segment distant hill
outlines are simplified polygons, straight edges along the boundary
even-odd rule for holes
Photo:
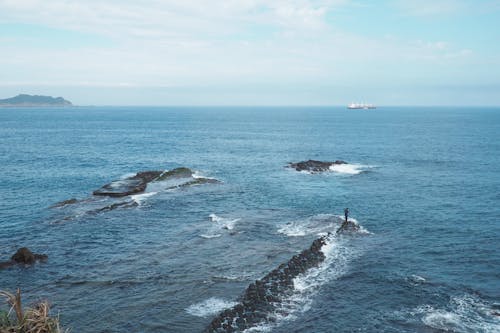
[[[49,106],[56,106],[61,107],[68,106],[72,106],[71,102],[64,99],[65,98],[59,97],[55,98],[50,96],[32,95],[24,94],[20,94],[14,97],[5,99],[0,99],[0,107],[26,107]]]

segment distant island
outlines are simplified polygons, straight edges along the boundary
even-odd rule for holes
[[[0,99],[0,107],[48,107],[46,106],[55,107],[61,107],[74,106],[71,102],[61,97],[43,96],[37,95],[20,94],[14,97],[5,99]]]

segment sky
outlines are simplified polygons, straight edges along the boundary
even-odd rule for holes
[[[0,98],[7,98],[22,93],[62,96],[78,105],[343,105],[353,102],[364,102],[379,105],[500,105],[500,0],[294,0],[236,0],[230,1],[206,0],[0,0]]]

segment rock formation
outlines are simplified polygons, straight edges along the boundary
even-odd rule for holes
[[[319,161],[315,160],[310,160],[306,161],[303,161],[295,163],[289,163],[288,167],[294,168],[295,170],[300,171],[307,171],[313,173],[328,171],[329,171],[331,166],[336,165],[343,164],[347,164],[347,162],[341,160],[337,160],[332,162]]]
[[[12,256],[10,261],[0,263],[0,269],[9,267],[17,264],[32,265],[37,261],[41,261],[43,262],[47,260],[48,256],[44,254],[36,254],[31,252],[28,248],[24,247],[17,250],[15,254]]]
[[[240,332],[272,319],[271,314],[280,304],[282,299],[292,292],[293,288],[293,279],[310,269],[319,265],[325,258],[325,254],[321,251],[322,246],[326,244],[326,236],[315,240],[309,248],[294,256],[286,263],[282,264],[261,279],[256,281],[248,286],[237,305],[230,309],[225,310],[216,317],[211,322],[204,332],[207,333],[223,333]]]

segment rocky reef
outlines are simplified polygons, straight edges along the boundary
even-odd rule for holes
[[[145,191],[148,183],[152,182],[158,178],[162,175],[163,171],[143,171],[145,172],[140,172],[133,176],[120,180],[114,181],[103,186],[100,189],[93,191],[93,195],[99,196],[120,197],[140,193]]]
[[[314,173],[329,171],[331,166],[335,165],[346,164],[348,163],[346,162],[341,160],[337,160],[332,162],[324,161],[313,160],[309,160],[307,161],[303,161],[295,163],[290,162],[287,167],[293,168],[297,171],[305,171],[309,172]]]
[[[172,180],[184,178],[188,179],[193,178],[190,181],[173,186],[170,188],[209,183],[218,183],[218,180],[207,178],[194,178],[192,169],[181,167],[166,171],[146,171],[140,172],[133,176],[120,180],[114,181],[101,187],[100,189],[94,191],[93,195],[99,196],[120,197],[141,193],[145,191],[148,184],[152,182]]]
[[[94,191],[92,196],[80,200],[73,198],[53,204],[50,208],[55,208],[65,210],[69,209],[69,206],[75,206],[76,210],[80,205],[85,205],[85,209],[83,214],[95,214],[121,208],[137,207],[139,203],[133,196],[146,192],[148,185],[155,182],[162,192],[163,191],[206,184],[216,184],[221,182],[219,180],[211,178],[197,177],[191,169],[184,167],[181,167],[166,171],[162,170],[145,171],[139,172],[132,176],[126,178],[113,181]],[[66,216],[59,221],[64,221],[71,220],[73,216]],[[102,197],[106,198],[103,201]],[[79,214],[82,214],[81,209]]]
[[[39,261],[43,262],[47,260],[48,256],[44,254],[38,254],[34,253],[26,247],[21,247],[23,248],[18,249],[14,255],[12,255],[11,260],[4,262],[0,262],[0,269],[5,268],[12,266],[16,264],[27,265],[31,265]]]
[[[240,299],[238,304],[231,308],[224,311],[217,316],[212,321],[204,331],[204,333],[224,333],[239,332],[256,326],[262,323],[273,320],[272,315],[273,311],[280,305],[283,298],[290,294],[293,290],[293,279],[312,268],[317,266],[325,260],[325,256],[321,249],[325,245],[327,236],[323,236],[315,240],[309,248],[294,256],[286,263],[282,264],[262,278],[249,285]]]

